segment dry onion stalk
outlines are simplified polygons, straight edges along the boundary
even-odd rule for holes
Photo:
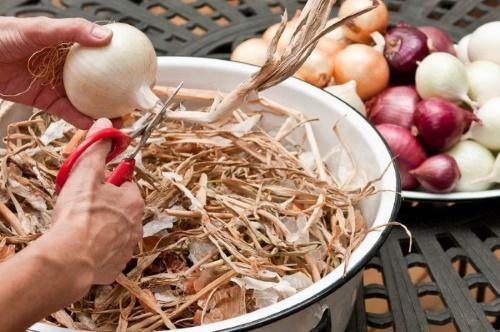
[[[290,110],[253,93],[274,85],[293,74],[293,68],[298,68],[324,31],[320,32],[328,16],[318,9],[329,11],[333,1],[310,0],[304,10],[305,16],[283,57],[275,60],[276,37],[269,53],[270,59],[253,78],[225,96],[217,104],[216,92],[182,89],[178,100],[197,100],[212,112],[184,111],[181,104],[154,133],[139,155],[135,180],[143,193],[147,206],[143,221],[145,235],[127,269],[112,286],[94,286],[84,299],[46,319],[57,325],[80,329],[131,331],[186,327],[228,319],[274,303],[307,287],[349,259],[349,255],[363,239],[368,230],[358,204],[366,197],[375,193],[375,179],[362,185],[354,183],[355,173],[341,180],[325,164],[319,152],[309,121],[299,112]],[[7,223],[0,223],[0,260],[7,259],[45,231],[50,223],[50,212],[55,204],[54,178],[64,158],[84,135],[69,125],[62,126],[46,115],[37,113],[28,120],[11,125],[6,140],[7,147],[0,164],[0,214]],[[270,114],[283,116],[283,125],[274,133],[261,120]],[[135,113],[132,128],[144,121],[150,115]],[[167,87],[156,88],[159,95],[172,91]],[[305,137],[307,144],[303,144],[297,137]],[[310,13],[320,17],[318,24]],[[343,151],[350,161],[349,152]]]

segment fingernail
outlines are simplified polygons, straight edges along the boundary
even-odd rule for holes
[[[101,127],[99,128],[111,127],[112,125],[111,121],[109,119],[105,118],[100,118],[94,123],[94,127]]]
[[[109,37],[112,33],[113,32],[109,29],[98,25],[95,25],[91,32],[93,36],[99,39],[105,39]]]

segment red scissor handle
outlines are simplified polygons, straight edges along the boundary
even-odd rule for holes
[[[112,147],[106,158],[107,163],[123,152],[131,142],[132,138],[119,130],[114,128],[106,128],[99,131],[85,139],[69,157],[65,160],[58,173],[55,180],[56,186],[56,194],[59,194],[61,190],[68,178],[73,167],[81,155],[91,146],[95,143],[103,139],[112,139]],[[134,167],[126,172],[124,170],[125,165],[132,166],[128,159],[124,159],[113,172],[107,181],[118,186],[127,180],[130,179],[133,173]],[[129,177],[120,181],[116,178],[120,175]],[[132,165],[135,166],[135,161]]]

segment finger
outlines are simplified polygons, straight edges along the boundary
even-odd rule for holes
[[[106,162],[106,158],[111,148],[111,141],[108,139],[105,140],[101,140],[95,143],[84,152],[80,157],[73,168],[73,170],[66,186],[78,185],[83,181],[91,184],[103,182]],[[102,118],[97,120],[89,130],[86,137],[88,137],[105,128],[111,127],[111,122],[107,119]]]
[[[96,24],[81,18],[75,18],[55,19],[43,17],[26,19],[26,25],[22,32],[32,42],[40,47],[50,46],[64,42],[76,42],[85,46],[95,47],[105,45],[109,43],[112,37],[112,31],[105,27]]]
[[[113,123],[113,127],[119,129],[123,127],[123,119],[121,118],[113,118],[115,119],[111,119],[112,123]]]
[[[43,110],[58,117],[62,118],[76,127],[80,129],[89,129],[95,121],[91,118],[79,112],[71,103],[66,97],[62,97],[52,90],[45,90],[35,99],[34,106]]]

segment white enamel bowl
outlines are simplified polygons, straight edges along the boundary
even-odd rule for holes
[[[365,118],[343,102],[331,95],[300,80],[292,78],[262,93],[270,99],[303,112],[307,118],[317,118],[313,126],[321,152],[325,153],[338,142],[332,131],[332,125],[340,120],[340,132],[349,145],[359,168],[370,178],[374,178],[382,174],[383,170],[391,165],[376,187],[384,190],[364,201],[361,208],[364,215],[371,226],[383,225],[394,219],[399,207],[399,178],[389,150],[379,134]],[[356,291],[360,283],[360,271],[381,245],[389,232],[389,228],[384,228],[369,233],[352,255],[347,270],[347,276],[343,276],[344,266],[343,264],[317,283],[291,297],[270,306],[236,318],[200,327],[185,329],[184,331],[252,330],[281,331],[308,331],[316,325],[326,309],[329,309],[333,331],[343,331],[347,325],[356,296]],[[239,63],[212,59],[187,57],[159,57],[158,84],[177,85],[180,81],[184,81],[184,87],[229,91],[256,71],[256,67]],[[34,331],[56,331],[63,330],[42,324],[37,324],[30,328]]]

